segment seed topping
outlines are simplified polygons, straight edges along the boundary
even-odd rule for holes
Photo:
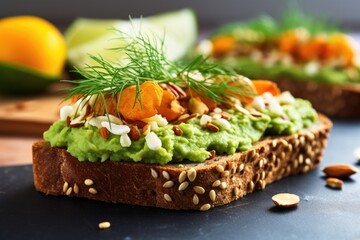
[[[215,190],[210,190],[209,195],[209,196],[212,202],[213,200],[213,203],[216,199],[216,194]]]
[[[69,195],[67,196],[71,195],[72,191],[72,187],[69,187],[66,192],[66,195]]]
[[[68,182],[65,181],[63,185],[63,192],[65,193],[68,189],[69,185]]]
[[[196,178],[196,174],[197,176],[196,170],[193,168],[189,169],[187,172],[187,176],[190,182],[193,182]]]
[[[217,180],[213,182],[212,187],[219,187],[221,185],[221,181],[219,180]]]
[[[199,203],[199,199],[196,193],[195,195],[194,193],[193,200],[194,205],[198,205]]]
[[[179,183],[180,183],[184,182],[187,176],[186,171],[182,171],[179,175],[179,179],[178,177]]]
[[[89,188],[88,192],[89,190],[89,194],[90,193],[94,195],[96,195],[98,193],[96,189],[94,188]]]
[[[164,195],[164,199],[168,202],[172,202],[172,198],[170,197],[171,196],[165,193]]]
[[[224,167],[221,165],[217,165],[216,168],[216,170],[220,173],[224,172]]]
[[[210,209],[211,207],[211,205],[209,204],[205,204],[200,207],[200,211],[206,211]]]
[[[90,186],[94,184],[93,180],[89,179],[85,179],[84,183],[86,186]]]
[[[169,180],[170,178],[170,176],[168,172],[166,171],[162,171],[162,174],[165,179]]]
[[[187,181],[183,182],[179,185],[178,190],[178,191],[182,191],[186,189],[189,185],[189,183],[190,182]]]
[[[74,193],[77,194],[79,193],[79,188],[77,184],[75,182],[73,189]]]
[[[164,189],[165,188],[170,188],[174,186],[174,182],[170,180],[166,182],[163,184]]]
[[[194,186],[193,189],[197,194],[204,194],[205,193],[205,189],[203,187],[199,186]]]
[[[158,174],[152,167],[151,169],[151,174],[154,179],[158,178]]]

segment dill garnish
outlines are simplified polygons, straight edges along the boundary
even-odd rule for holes
[[[169,61],[166,57],[164,50],[164,42],[156,36],[152,36],[144,35],[139,32],[136,36],[132,36],[119,31],[119,38],[122,42],[127,41],[125,45],[110,49],[112,51],[119,51],[126,56],[123,62],[119,63],[113,63],[108,61],[100,56],[90,55],[91,59],[97,63],[97,65],[88,65],[83,69],[76,68],[75,71],[83,77],[79,79],[67,81],[75,84],[69,90],[69,94],[68,98],[75,96],[80,96],[84,99],[89,96],[95,95],[99,95],[105,105],[104,95],[111,95],[115,98],[121,97],[121,92],[127,87],[132,86],[136,86],[136,95],[134,105],[140,96],[140,84],[146,81],[153,81],[162,84],[172,83],[182,88],[187,88],[195,92],[201,96],[205,96],[219,103],[224,103],[228,97],[249,96],[253,95],[248,86],[239,80],[235,72],[225,67],[212,62],[209,58],[200,55],[196,57],[191,61],[186,63],[180,62]]]

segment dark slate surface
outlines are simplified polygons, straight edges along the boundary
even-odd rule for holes
[[[341,121],[335,121],[324,160],[319,168],[307,174],[291,177],[268,186],[264,191],[256,192],[226,206],[216,208],[206,212],[184,211],[176,211],[119,204],[111,204],[82,199],[46,196],[35,191],[33,185],[31,166],[4,167],[0,168],[0,239],[278,239],[360,239],[360,173],[346,180],[342,190],[334,190],[326,187],[321,168],[332,163],[348,163],[360,168],[353,154],[354,149],[360,146],[360,121],[347,122]],[[271,196],[280,192],[291,192],[300,196],[301,202],[298,207],[291,209],[279,209],[273,206]],[[111,222],[112,228],[105,230],[98,230],[97,223],[107,220]]]

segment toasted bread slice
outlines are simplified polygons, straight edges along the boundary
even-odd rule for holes
[[[286,90],[291,92],[294,97],[306,99],[310,101],[316,110],[330,117],[343,118],[360,118],[360,84],[337,84],[319,83],[315,81],[303,81],[292,79],[275,79],[276,82],[281,90],[285,91]]]
[[[203,163],[188,163],[161,165],[139,163],[119,161],[108,161],[95,163],[87,161],[81,162],[74,158],[63,148],[53,148],[45,141],[36,142],[33,146],[33,166],[35,187],[38,191],[51,195],[66,195],[72,197],[81,197],[108,202],[132,204],[173,209],[186,209],[207,210],[213,207],[223,205],[240,198],[251,192],[264,189],[268,184],[288,176],[307,172],[319,165],[322,159],[323,153],[332,124],[330,120],[320,114],[319,121],[300,133],[288,136],[267,137],[256,143],[251,150],[226,156],[220,156],[207,160]]]

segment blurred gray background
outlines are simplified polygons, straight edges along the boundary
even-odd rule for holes
[[[246,19],[263,14],[268,14],[276,18],[280,16],[283,11],[290,3],[296,1],[278,0],[254,0],[250,1],[232,0],[130,0],[46,0],[0,0],[0,17],[4,17],[14,15],[27,14],[36,15],[48,19],[61,27],[65,27],[69,24],[77,17],[100,18],[107,18],[128,19],[129,14],[133,17],[146,16],[153,15],[165,11],[174,10],[187,7],[194,9],[198,15],[200,28],[211,28],[227,22]],[[360,0],[303,0],[296,2],[305,12],[332,20],[352,30],[360,30]]]

